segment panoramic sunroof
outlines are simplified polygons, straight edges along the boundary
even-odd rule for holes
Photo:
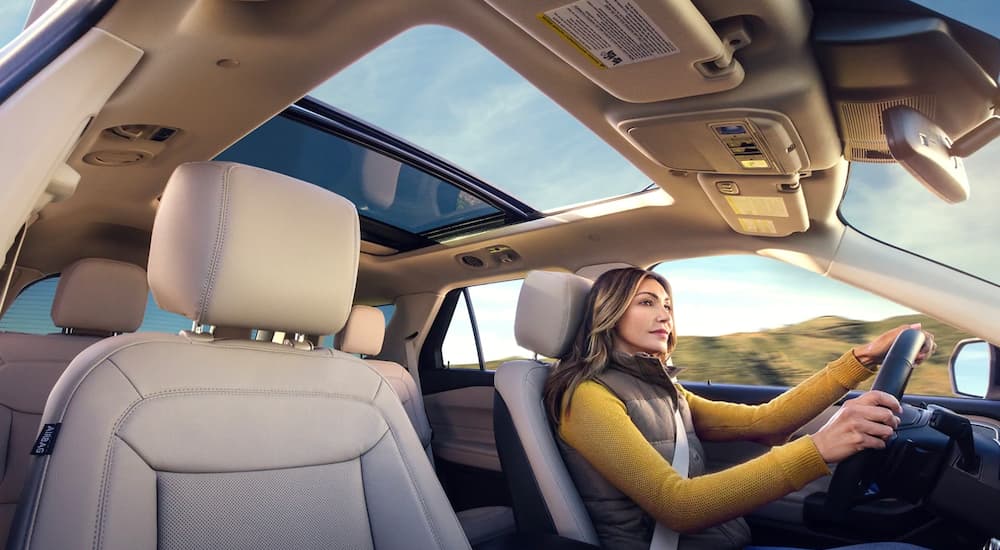
[[[216,160],[246,163],[295,177],[332,191],[352,201],[357,207],[360,215],[413,234],[426,234],[442,228],[503,214],[500,210],[449,182],[330,132],[283,114],[273,118],[217,156]]]
[[[538,210],[553,210],[571,205],[640,191],[649,185],[650,180],[601,139],[474,40],[451,28],[421,25],[390,40],[312,91],[310,96],[378,126],[470,172],[483,181]]]

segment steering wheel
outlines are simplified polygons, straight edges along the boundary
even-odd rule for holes
[[[884,454],[883,450],[866,449],[844,460],[837,466],[829,487],[826,500],[826,510],[833,520],[844,520],[847,513],[868,490],[874,477],[881,465]],[[913,368],[913,363],[925,340],[924,332],[916,329],[907,329],[899,334],[887,353],[871,389],[882,391],[901,399]]]

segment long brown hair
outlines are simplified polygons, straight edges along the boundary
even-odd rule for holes
[[[584,308],[584,315],[570,350],[553,368],[545,384],[543,395],[547,412],[554,421],[560,420],[563,397],[569,395],[566,405],[567,415],[573,392],[582,382],[593,379],[602,373],[608,365],[615,342],[615,328],[636,295],[639,287],[645,279],[650,278],[661,284],[672,299],[671,289],[666,279],[657,273],[639,268],[630,267],[611,270],[601,275],[595,282],[587,296]],[[661,359],[666,360],[676,345],[676,335],[672,329],[668,341],[668,350]]]

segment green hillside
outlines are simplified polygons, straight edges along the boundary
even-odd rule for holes
[[[791,386],[804,379],[855,345],[868,342],[880,333],[900,325],[920,322],[925,329],[933,333],[938,346],[938,352],[915,370],[907,389],[908,393],[932,395],[952,395],[947,365],[949,355],[958,341],[971,336],[924,315],[909,315],[868,322],[828,316],[761,332],[733,334],[719,337],[680,336],[677,349],[674,355],[674,364],[686,368],[679,376],[682,380],[745,384]]]

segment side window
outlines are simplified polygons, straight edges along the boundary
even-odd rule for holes
[[[176,333],[182,330],[190,330],[192,327],[192,321],[183,316],[160,309],[150,292],[147,299],[147,303],[142,323],[136,332],[144,332],[148,331],[157,332]]]
[[[52,323],[51,309],[59,279],[57,275],[31,284],[20,293],[0,320],[0,331],[40,334],[57,333],[61,330]],[[137,332],[149,331],[173,333],[191,328],[191,321],[182,316],[162,310],[156,304],[151,294],[149,293],[143,321]]]
[[[935,335],[939,352],[914,370],[906,392],[917,394],[952,396],[948,372],[948,356],[957,341],[970,336],[936,320],[882,298],[831,279],[772,259],[754,256],[726,256],[666,262],[654,269],[670,281],[674,297],[675,325],[679,341],[672,360],[675,366],[685,368],[678,375],[682,381],[762,385],[794,386],[855,345],[867,342],[882,332],[902,324],[919,322]]]
[[[32,283],[21,291],[0,320],[0,331],[36,334],[47,334],[60,332],[59,328],[52,323],[51,314],[52,303],[58,283],[58,277],[50,277]]]
[[[514,335],[514,322],[517,300],[523,280],[514,280],[475,286],[465,289],[460,297],[449,325],[442,346],[442,361],[445,368],[464,368],[494,370],[502,363],[514,359],[533,357],[533,353],[517,345]]]

